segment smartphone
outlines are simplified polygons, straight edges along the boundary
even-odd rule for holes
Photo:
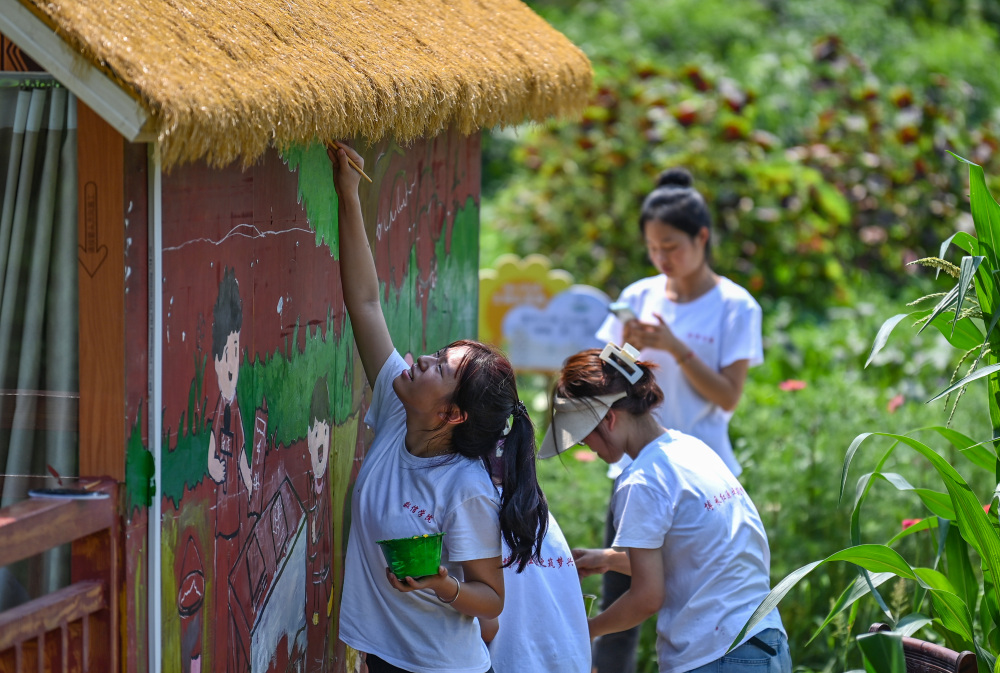
[[[627,302],[614,302],[608,305],[609,311],[615,315],[623,324],[637,319],[637,317]]]

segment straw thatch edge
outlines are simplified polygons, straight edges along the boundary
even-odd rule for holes
[[[314,17],[303,19],[302,35],[278,35],[279,22],[264,19],[234,3],[224,7],[234,27],[225,54],[212,53],[196,20],[185,17],[179,3],[168,0],[118,0],[117,8],[127,5],[126,19],[132,11],[167,16],[173,23],[162,29],[192,51],[180,61],[202,68],[191,83],[170,70],[170,56],[133,49],[130,43],[154,43],[157,34],[95,11],[96,0],[66,0],[41,4],[42,0],[19,0],[84,58],[107,74],[149,111],[165,168],[200,159],[217,168],[239,160],[246,166],[253,163],[271,146],[284,149],[297,144],[358,136],[373,142],[390,135],[403,144],[453,128],[466,135],[480,129],[575,115],[585,107],[592,84],[592,71],[586,55],[517,0],[469,0],[453,3],[431,0],[403,4],[411,14],[415,7],[426,14],[432,29],[406,14],[393,15],[396,0],[379,7],[376,0],[335,1],[319,10],[340,12],[333,20],[347,26],[340,34]],[[262,24],[275,33],[273,43],[240,44],[238,33],[260,30]],[[396,30],[387,44],[374,44],[373,31]],[[381,24],[363,33],[373,17],[364,11],[378,11]],[[295,58],[309,59],[310,71],[297,72]],[[211,56],[220,64],[218,78],[213,75]],[[472,50],[470,40],[486,43],[479,51]],[[506,11],[517,27],[503,26]],[[285,23],[300,18],[293,13]]]

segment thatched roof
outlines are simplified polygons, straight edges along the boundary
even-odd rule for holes
[[[363,137],[373,141],[389,134],[404,142],[455,126],[465,134],[478,129],[576,113],[582,109],[591,88],[592,73],[587,56],[518,0],[19,0],[80,53],[130,90],[152,117],[165,165],[200,159],[219,166],[238,159],[251,164],[271,143],[279,147],[319,139]]]

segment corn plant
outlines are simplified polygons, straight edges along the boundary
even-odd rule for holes
[[[962,354],[950,385],[929,401],[955,394],[955,405],[969,384],[984,378],[993,436],[980,443],[951,427],[930,427],[902,434],[868,432],[858,435],[847,450],[839,485],[841,501],[847,493],[851,463],[859,450],[878,436],[890,440],[873,471],[857,478],[851,520],[851,546],[799,568],[780,581],[753,614],[734,645],[807,574],[831,562],[848,562],[860,568],[857,578],[845,589],[815,634],[868,594],[875,600],[894,632],[889,635],[859,639],[867,669],[884,673],[900,668],[899,636],[929,628],[952,649],[976,651],[981,673],[1000,673],[997,656],[1000,651],[1000,560],[999,486],[985,499],[976,494],[957,469],[926,443],[931,438],[942,439],[968,461],[966,468],[988,472],[991,484],[1000,482],[1000,336],[996,329],[1000,314],[1000,206],[988,192],[982,167],[958,157],[969,166],[971,207],[976,236],[959,231],[941,245],[939,256],[917,261],[944,272],[955,280],[951,290],[916,301],[914,310],[888,319],[878,331],[866,366],[885,345],[897,324],[909,319],[919,331],[933,325]],[[882,482],[918,497],[931,515],[880,545],[861,541],[861,509],[876,483]],[[929,462],[944,490],[915,487],[899,474],[885,470],[889,459],[899,446],[918,453]],[[912,612],[904,617],[894,614],[879,592],[879,586],[893,577],[909,580],[915,587]],[[912,565],[894,548],[901,539],[924,530],[931,531],[936,549],[929,565]],[[952,245],[964,251],[958,266],[947,262],[943,257]],[[975,572],[969,550],[974,551],[981,571]],[[922,308],[935,299],[934,308]]]

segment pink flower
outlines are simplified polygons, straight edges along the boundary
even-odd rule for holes
[[[889,413],[893,413],[904,403],[905,399],[904,395],[899,394],[894,397],[888,402],[887,409]]]
[[[914,525],[921,522],[923,519],[902,519],[902,529],[905,530]]]
[[[804,381],[791,379],[779,383],[779,388],[783,391],[795,391],[804,389],[808,384]]]
[[[596,454],[588,449],[589,450],[580,450],[575,452],[573,456],[577,461],[584,462],[592,462],[596,460],[597,456]]]

